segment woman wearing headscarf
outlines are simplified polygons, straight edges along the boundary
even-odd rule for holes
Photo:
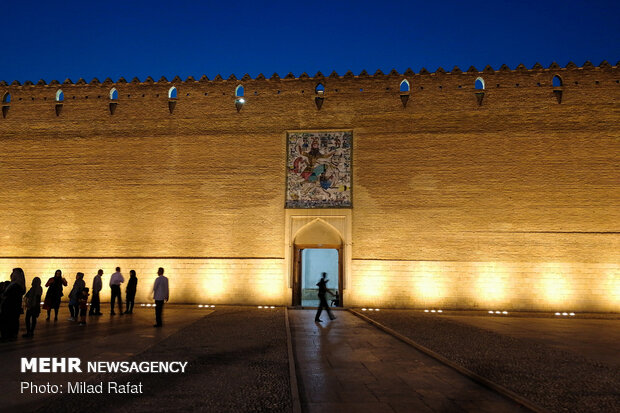
[[[40,313],[40,305],[42,293],[41,280],[39,277],[35,277],[32,281],[31,287],[24,297],[26,332],[22,337],[32,338],[34,334],[34,330],[36,326],[37,319]]]
[[[133,310],[138,281],[135,270],[130,270],[130,277],[126,289],[126,309],[125,314],[132,314]]]
[[[14,268],[10,278],[11,281],[4,291],[2,295],[0,307],[0,332],[3,340],[9,340],[11,341],[16,339],[19,331],[19,319],[22,312],[22,300],[23,296],[26,291],[25,284],[25,277],[22,268]]]
[[[47,316],[46,320],[49,321],[50,320],[51,310],[54,309],[55,311],[55,317],[54,321],[58,321],[58,311],[60,306],[61,298],[63,295],[63,286],[67,286],[67,281],[62,276],[61,270],[56,270],[54,277],[50,278],[45,285],[48,289],[45,297],[44,304],[44,308],[47,309]]]

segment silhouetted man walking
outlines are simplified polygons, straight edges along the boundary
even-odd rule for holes
[[[315,322],[323,322],[320,318],[323,308],[326,310],[330,319],[333,320],[336,318],[332,313],[327,303],[326,297],[326,293],[329,292],[333,296],[335,295],[328,289],[326,285],[328,281],[326,278],[327,273],[323,272],[320,281],[316,284],[319,288],[318,295],[320,301],[318,309],[315,318]]]

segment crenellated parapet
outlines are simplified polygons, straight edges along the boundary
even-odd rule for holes
[[[324,81],[328,79],[383,79],[397,77],[433,76],[452,75],[492,75],[514,73],[522,74],[527,73],[578,71],[601,71],[617,69],[620,61],[613,66],[606,60],[595,66],[588,60],[580,67],[570,61],[563,67],[553,61],[546,69],[539,63],[534,64],[529,70],[524,64],[520,64],[513,69],[504,64],[497,70],[487,64],[482,71],[471,65],[465,72],[455,65],[451,71],[447,71],[441,67],[432,72],[423,67],[416,74],[410,67],[401,74],[395,68],[385,75],[380,69],[371,76],[366,70],[362,70],[358,75],[354,75],[352,71],[347,71],[343,76],[334,71],[326,77],[319,71],[313,77],[304,72],[297,77],[291,72],[282,78],[277,72],[268,77],[261,73],[253,78],[247,73],[239,79],[234,73],[226,78],[219,74],[212,79],[203,74],[197,81],[193,76],[189,76],[183,81],[178,75],[169,81],[164,75],[157,82],[149,75],[143,82],[135,76],[129,83],[124,77],[120,77],[116,82],[107,77],[102,83],[99,79],[94,78],[89,82],[82,78],[74,82],[68,78],[63,81],[53,80],[48,83],[42,79],[35,83],[29,80],[22,84],[16,80],[9,83],[4,80],[0,81],[0,87],[45,86],[88,85],[94,86],[105,85],[142,84],[150,85],[155,84],[191,84],[213,82],[263,80],[277,81],[286,80],[305,80]]]
[[[258,98],[286,96],[298,100],[311,98],[315,111],[324,108],[324,101],[338,96],[361,97],[395,95],[394,99],[402,103],[402,108],[406,108],[412,96],[422,93],[429,95],[449,92],[469,93],[470,102],[482,106],[487,102],[491,90],[503,91],[506,96],[514,96],[514,92],[506,93],[507,88],[544,89],[560,103],[565,102],[565,90],[583,87],[620,86],[620,71],[617,63],[613,66],[605,60],[597,66],[588,61],[579,67],[571,61],[563,67],[554,62],[546,68],[537,63],[528,69],[522,63],[512,69],[505,64],[496,69],[488,65],[481,70],[473,66],[464,71],[456,66],[449,72],[439,66],[433,73],[422,67],[417,73],[410,68],[401,73],[394,69],[387,73],[378,70],[370,75],[365,69],[356,75],[351,70],[341,75],[334,71],[328,75],[318,71],[313,77],[304,72],[297,76],[291,72],[282,77],[274,72],[270,77],[260,74],[253,78],[247,73],[239,78],[233,74],[225,78],[219,74],[212,79],[204,75],[197,79],[191,76],[184,80],[177,76],[169,80],[163,76],[156,80],[150,76],[142,80],[136,77],[129,80],[122,77],[115,81],[108,77],[102,81],[97,78],[72,80],[68,78],[63,81],[53,80],[48,83],[42,79],[37,82],[0,81],[0,94],[3,118],[7,119],[16,103],[25,107],[29,104],[53,106],[55,115],[59,117],[66,111],[67,102],[74,102],[73,108],[84,107],[86,102],[104,102],[110,115],[115,115],[120,100],[124,104],[131,101],[138,105],[137,99],[146,98],[141,101],[148,106],[155,100],[166,99],[168,112],[172,115],[181,101],[199,103],[202,98],[220,97],[215,101],[225,101],[230,110],[233,101],[237,112],[246,107],[246,100]]]

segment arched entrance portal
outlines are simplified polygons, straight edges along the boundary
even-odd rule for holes
[[[293,306],[307,305],[314,306],[318,301],[316,284],[321,276],[321,272],[327,272],[327,277],[330,281],[328,287],[339,292],[339,306],[343,306],[343,240],[338,231],[331,225],[321,219],[317,218],[300,229],[295,236],[293,244],[294,248],[292,302]],[[328,302],[332,301],[328,296]]]

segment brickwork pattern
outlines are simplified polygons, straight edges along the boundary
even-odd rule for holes
[[[104,269],[103,286],[101,297],[102,301],[109,301],[110,295],[109,280],[116,267],[120,266],[126,282],[121,286],[123,299],[125,301],[125,287],[131,269],[135,269],[138,279],[136,303],[152,303],[152,288],[159,267],[163,267],[170,283],[170,303],[225,304],[241,304],[284,305],[289,299],[284,274],[283,259],[271,259],[142,259],[65,258],[57,259],[12,259],[0,258],[0,279],[8,278],[13,267],[20,267],[24,269],[28,287],[35,276],[39,276],[43,284],[54,275],[55,269],[61,269],[69,284],[62,299],[66,300],[77,271],[85,273],[86,287],[92,287],[92,281],[99,268]]]
[[[305,130],[353,130],[353,160],[352,259],[369,260],[521,264],[530,278],[537,276],[527,263],[567,263],[584,286],[593,277],[605,276],[589,265],[620,263],[618,167],[620,147],[620,69],[605,62],[599,66],[525,67],[427,73],[353,74],[308,77],[221,79],[144,81],[37,85],[0,84],[0,95],[10,92],[9,110],[0,121],[0,179],[4,188],[0,193],[1,257],[103,257],[232,259],[253,258],[280,260],[285,256],[285,213],[284,209],[286,132]],[[244,85],[246,104],[237,112],[234,93],[237,85]],[[480,106],[473,85],[478,76],[485,79],[486,90]],[[404,78],[411,83],[405,108],[398,88]],[[118,89],[117,108],[112,116],[109,109],[109,90]],[[59,117],[56,113],[55,93],[62,88],[65,97]],[[315,86],[324,83],[323,104],[317,111]],[[174,85],[179,92],[171,114],[168,90]],[[239,287],[245,301],[252,301],[252,288]],[[598,302],[598,297],[583,290],[584,302]],[[554,74],[562,77],[562,88],[551,86]],[[555,90],[562,90],[562,100],[559,104]]]
[[[552,262],[547,263],[527,262],[512,263],[500,262],[482,262],[354,260],[350,288],[345,298],[349,306],[380,308],[456,309],[503,310],[567,311],[620,312],[620,265],[616,263],[574,263]]]

